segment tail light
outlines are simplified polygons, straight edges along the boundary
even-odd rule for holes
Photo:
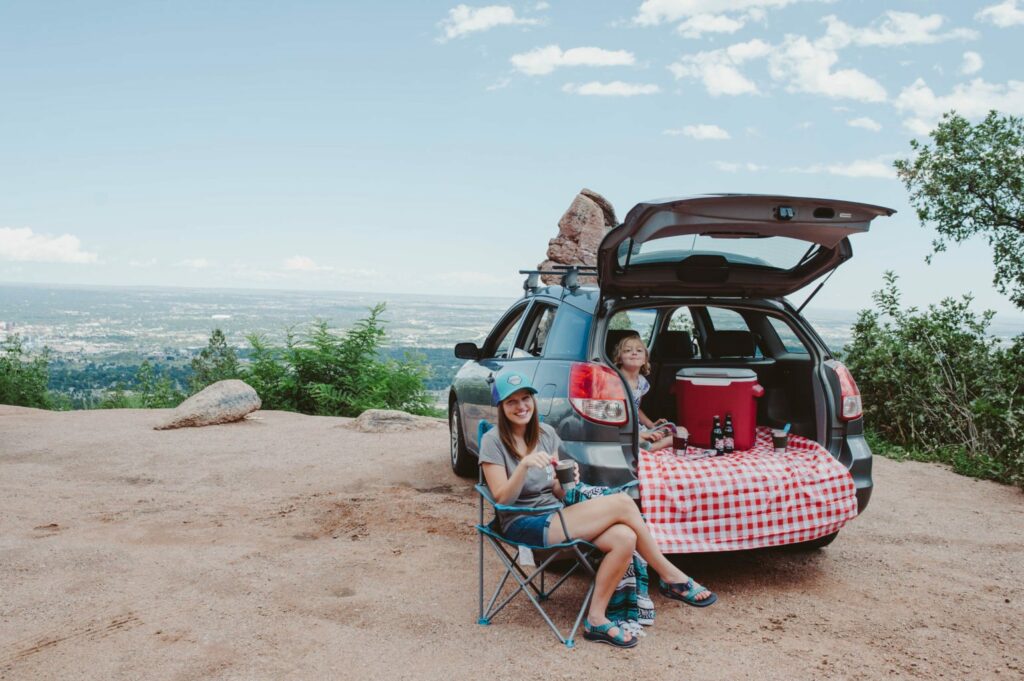
[[[580,415],[593,422],[611,425],[623,425],[627,422],[628,416],[625,388],[619,375],[611,369],[603,365],[595,363],[573,363],[570,371],[568,395],[571,404]]]
[[[840,362],[836,360],[828,360],[824,363],[836,373],[840,384],[841,394],[841,408],[839,416],[843,420],[848,421],[853,420],[862,416],[862,402],[858,387],[850,371]]]

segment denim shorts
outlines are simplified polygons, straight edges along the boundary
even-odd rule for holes
[[[505,528],[503,533],[506,538],[512,541],[539,547],[548,546],[548,529],[553,513],[539,515],[525,515],[517,517]]]

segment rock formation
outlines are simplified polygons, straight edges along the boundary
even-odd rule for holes
[[[366,433],[384,433],[405,432],[430,427],[434,427],[444,423],[441,420],[417,416],[398,410],[370,409],[365,411],[348,425],[351,429]]]
[[[549,242],[546,260],[539,265],[539,269],[549,269],[555,265],[574,265],[597,266],[597,251],[601,241],[606,233],[617,225],[614,208],[604,197],[584,187],[575,198],[570,206],[558,222],[559,234]],[[559,283],[560,278],[556,275],[545,275],[542,279],[547,284]],[[594,283],[595,277],[580,278],[585,283]]]
[[[194,427],[226,423],[241,420],[248,414],[259,409],[262,403],[255,390],[243,381],[232,379],[216,382],[182,402],[170,415],[154,428],[160,430],[187,427]]]

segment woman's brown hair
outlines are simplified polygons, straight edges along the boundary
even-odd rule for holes
[[[498,429],[501,442],[510,453],[518,459],[532,452],[536,447],[540,438],[540,431],[536,400],[531,393],[530,397],[533,402],[533,411],[530,419],[525,428],[524,438],[526,446],[526,452],[520,453],[516,446],[511,423],[505,414],[503,402],[498,404]]]
[[[645,359],[644,363],[640,369],[640,373],[648,376],[651,370],[650,361],[650,353],[639,334],[631,334],[625,336],[619,340],[615,347],[613,355],[613,360],[617,367],[621,368],[620,358],[625,345],[628,341],[635,340],[640,343],[644,350],[645,354]]]

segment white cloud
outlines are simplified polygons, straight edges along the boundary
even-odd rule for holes
[[[734,173],[743,170],[751,172],[758,172],[766,169],[765,166],[749,162],[741,163],[735,162],[715,161],[713,165],[718,169],[727,172]]]
[[[129,260],[129,266],[133,268],[148,268],[156,266],[158,262],[156,258],[150,258],[142,260],[135,259]]]
[[[891,161],[886,158],[878,158],[870,160],[856,160],[849,163],[816,164],[804,167],[793,167],[784,169],[788,172],[811,174],[828,173],[826,174],[855,178],[870,178],[893,179],[897,177]]]
[[[725,15],[699,14],[688,18],[677,26],[677,32],[681,35],[688,38],[699,38],[705,33],[734,33],[745,26],[745,18],[734,19]]]
[[[874,79],[855,69],[833,69],[838,61],[838,53],[826,45],[826,41],[810,41],[806,37],[788,35],[780,45],[769,54],[769,74],[775,82],[785,83],[787,91],[823,95],[834,98],[843,98],[871,102],[885,101],[887,97],[884,87]]]
[[[332,267],[318,265],[315,261],[308,257],[296,255],[284,260],[284,270],[293,271],[311,272],[326,271],[331,271]]]
[[[684,135],[699,140],[726,140],[731,138],[730,134],[725,130],[717,125],[709,124],[699,124],[697,125],[687,125],[680,129],[668,129],[663,131],[664,135],[677,136]]]
[[[514,55],[509,59],[515,69],[528,75],[544,75],[549,74],[559,67],[580,66],[608,66],[631,65],[635,63],[635,55],[625,50],[609,50],[593,47],[578,47],[562,51],[558,45],[551,45]]]
[[[877,132],[883,129],[881,125],[869,117],[858,117],[847,121],[847,123],[850,127],[861,128]]]
[[[713,96],[728,95],[755,94],[759,92],[754,82],[743,75],[738,67],[749,60],[763,58],[771,52],[771,45],[763,41],[755,39],[744,43],[737,43],[727,48],[687,55],[668,67],[676,79],[691,78],[702,81],[708,93]]]
[[[567,83],[562,89],[566,93],[588,96],[615,96],[626,97],[655,94],[661,91],[657,84],[642,84],[628,83],[621,81],[614,81],[606,83],[592,81],[584,84]]]
[[[541,11],[546,10],[550,8],[550,3],[542,1],[535,4],[533,9],[536,11]]]
[[[511,82],[511,79],[507,78],[502,78],[497,81],[489,85],[484,89],[487,91],[495,91],[506,88]]]
[[[671,22],[702,14],[720,14],[726,12],[740,12],[749,10],[762,11],[767,8],[778,8],[806,0],[644,0],[633,20],[637,25],[657,25],[664,22]]]
[[[982,58],[978,53],[972,51],[968,51],[963,53],[963,62],[960,70],[962,74],[969,75],[976,73],[982,69],[984,62]]]
[[[509,6],[493,5],[482,7],[472,7],[461,4],[449,10],[448,17],[438,24],[445,34],[437,40],[443,42],[475,32],[485,31],[499,26],[510,25],[535,25],[541,22],[537,19],[517,17],[514,8]]]
[[[55,236],[36,234],[29,228],[12,228],[2,227],[0,231],[0,260],[19,262],[54,263],[95,263],[98,256],[94,253],[81,250],[81,244],[78,238],[69,234]]]
[[[976,30],[957,28],[944,33],[938,33],[946,19],[941,15],[935,14],[924,16],[908,12],[888,11],[871,25],[863,28],[850,26],[833,15],[827,16],[822,20],[826,25],[826,34],[819,42],[824,46],[838,49],[851,45],[866,47],[891,47],[915,44],[930,44],[956,39],[967,40],[978,38]]]
[[[990,110],[997,110],[1005,114],[1024,115],[1024,82],[1011,80],[1004,84],[988,83],[981,78],[955,85],[951,93],[944,96],[937,95],[927,85],[924,80],[919,78],[912,84],[901,91],[894,101],[895,108],[909,116],[903,124],[914,133],[924,135],[931,131],[943,113],[953,109],[965,117],[976,119],[984,117]]]
[[[196,258],[192,259],[186,259],[179,262],[176,266],[194,269],[206,269],[212,267],[214,263],[206,258]]]
[[[1018,9],[1017,4],[1018,0],[1005,0],[1004,2],[986,7],[975,14],[975,19],[991,23],[998,27],[1003,28],[1024,24],[1024,10]]]

